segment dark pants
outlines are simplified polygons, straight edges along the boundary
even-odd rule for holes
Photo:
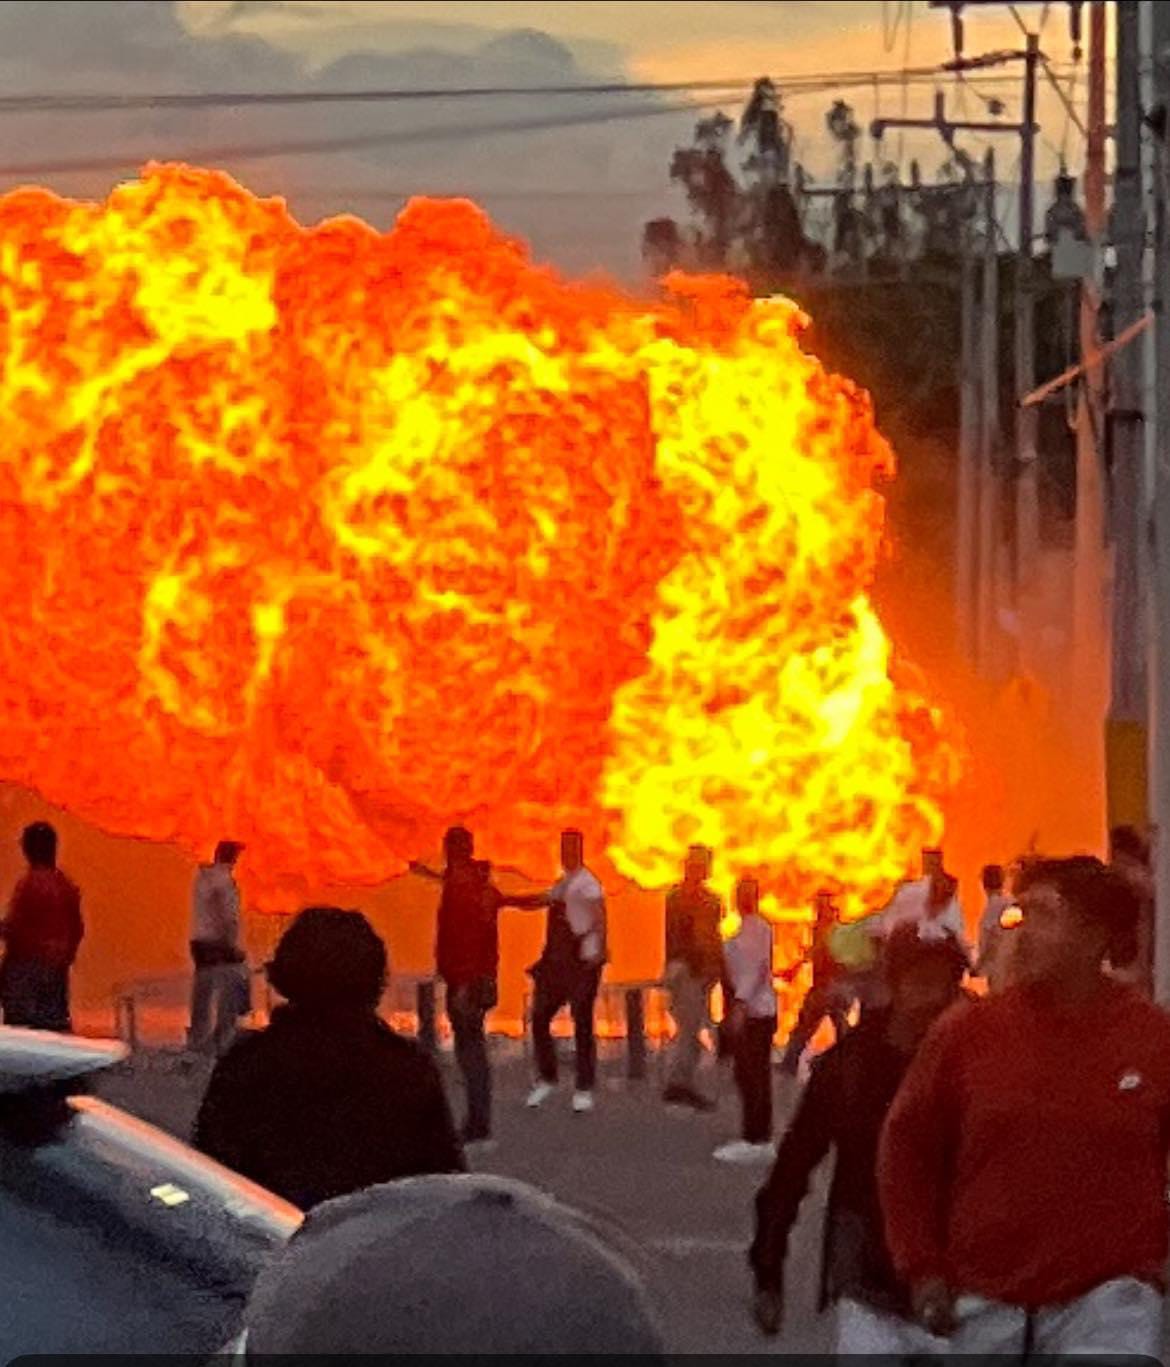
[[[556,1049],[551,1033],[551,1023],[561,1007],[567,1004],[571,1009],[575,1030],[576,1087],[582,1091],[592,1091],[596,1074],[596,1045],[593,1027],[594,1006],[600,983],[602,968],[581,963],[553,966],[538,966],[534,972],[535,987],[532,1025],[533,1043],[539,1077],[548,1083],[556,1083],[558,1072]]]
[[[734,1049],[734,1076],[741,1100],[743,1126],[742,1138],[750,1143],[756,1144],[769,1142],[772,1132],[772,1042],[777,1024],[776,1017],[758,1018],[748,1017],[736,1034]]]
[[[452,1026],[456,1059],[464,1080],[467,1108],[464,1136],[467,1140],[485,1139],[491,1134],[492,1081],[485,1029],[486,1013],[497,1003],[496,985],[494,979],[486,978],[447,987],[447,1014]]]
[[[822,1021],[827,1015],[832,1022],[837,1040],[841,1039],[846,1030],[849,1005],[848,994],[841,983],[812,985],[805,997],[786,1046],[782,1067],[794,1074],[804,1051],[808,1046]]]
[[[69,1003],[69,970],[30,959],[14,959],[9,955],[0,967],[0,1004],[5,1025],[68,1033],[72,1028]]]

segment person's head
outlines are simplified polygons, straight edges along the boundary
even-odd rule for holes
[[[233,840],[221,840],[217,844],[214,855],[214,863],[231,867],[235,865],[244,848],[241,843]]]
[[[939,1015],[958,999],[967,963],[961,948],[951,937],[922,940],[917,925],[905,924],[896,928],[888,937],[883,956],[883,970],[890,998],[891,1015],[904,1035],[913,1040],[920,1039]]]
[[[1017,980],[1037,982],[1079,981],[1100,971],[1105,959],[1123,962],[1135,940],[1141,900],[1129,881],[1091,855],[1054,859],[1033,859],[1022,864],[1015,878],[1015,896],[1021,913],[1013,965]]]
[[[21,842],[22,851],[29,865],[35,868],[54,868],[56,864],[58,844],[58,836],[53,826],[46,822],[36,822],[27,826],[22,833]]]
[[[697,844],[691,846],[688,850],[684,867],[684,881],[689,885],[693,886],[703,883],[710,877],[712,868],[712,852],[707,846]]]
[[[583,834],[578,829],[567,829],[562,832],[560,844],[561,859],[562,867],[566,872],[571,873],[584,866],[584,841]]]
[[[944,873],[944,858],[943,849],[936,847],[927,847],[922,849],[922,873],[924,878],[934,879]]]
[[[958,888],[957,879],[943,870],[931,876],[927,898],[927,910],[933,916],[938,916],[950,906],[957,894]]]
[[[639,1267],[649,1265],[634,1242],[525,1183],[484,1173],[412,1177],[372,1187],[316,1207],[281,1251],[261,1270],[243,1317],[249,1360],[289,1355],[347,1359],[358,1355],[390,1359],[409,1354],[539,1356],[599,1354],[664,1361],[664,1343]],[[399,1247],[405,1256],[386,1255]]]
[[[821,889],[816,893],[814,903],[814,911],[816,923],[822,925],[837,919],[838,913],[833,892],[828,889]]]
[[[759,914],[759,883],[754,877],[743,877],[737,882],[735,892],[736,908],[741,917],[746,917]]]
[[[1112,829],[1109,836],[1110,858],[1111,862],[1127,862],[1140,864],[1144,866],[1149,865],[1151,854],[1150,845],[1146,838],[1132,825],[1122,825]]]
[[[375,1010],[386,984],[388,962],[385,944],[362,913],[329,906],[313,906],[300,912],[282,936],[267,970],[272,987],[293,1006],[339,1009]]]
[[[1005,871],[1002,865],[990,864],[983,868],[981,875],[981,881],[984,891],[990,896],[1003,893],[1006,881]]]
[[[452,826],[446,832],[444,838],[444,855],[447,866],[462,864],[471,860],[474,854],[474,838],[472,832],[463,826]]]

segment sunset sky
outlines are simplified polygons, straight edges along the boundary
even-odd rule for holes
[[[688,217],[687,205],[668,177],[671,154],[690,140],[696,119],[718,108],[738,117],[753,78],[770,74],[780,85],[798,159],[816,181],[836,177],[838,150],[825,131],[825,114],[837,97],[849,101],[863,130],[875,116],[930,116],[934,79],[928,74],[905,86],[896,76],[903,67],[932,68],[952,56],[951,17],[919,0],[824,0],[794,4],[779,0],[475,0],[51,0],[6,0],[0,6],[0,78],[7,93],[427,90],[501,87],[518,93],[499,97],[265,106],[211,105],[194,109],[21,114],[0,126],[0,188],[33,181],[72,196],[97,197],[149,159],[172,159],[217,165],[262,194],[282,194],[305,223],[345,210],[385,227],[411,194],[470,195],[505,228],[528,239],[537,254],[574,273],[600,268],[631,279],[641,274],[641,228],[653,216]],[[950,117],[987,119],[989,99],[1001,100],[1006,125],[1021,117],[1021,65],[998,66],[967,85],[944,79]],[[1047,81],[1041,81],[1038,171],[1042,204],[1063,150],[1075,172],[1083,157],[1081,136]],[[1073,71],[1065,5],[1017,5],[1021,21],[1038,28],[1054,74],[1079,109],[1084,105],[1084,72]],[[931,177],[948,154],[940,138],[931,131],[861,139],[862,161],[898,163],[905,175],[913,157]],[[1004,5],[969,9],[964,50],[969,55],[1022,47],[1022,33]],[[547,95],[545,88],[623,81],[733,81],[737,88],[724,93]],[[964,133],[959,145],[977,159],[994,144],[1002,187],[1002,221],[1011,233],[1020,139],[1007,130],[987,138]],[[792,82],[815,73],[826,78],[817,89],[798,89]],[[867,73],[887,75],[879,87]]]

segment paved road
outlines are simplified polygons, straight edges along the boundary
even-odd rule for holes
[[[829,1346],[829,1325],[814,1312],[821,1196],[814,1192],[795,1236],[790,1263],[790,1320],[779,1343],[763,1341],[750,1321],[744,1249],[750,1233],[752,1195],[763,1174],[716,1164],[710,1154],[717,1144],[735,1135],[738,1111],[730,1077],[709,1062],[705,1081],[721,1091],[718,1111],[702,1117],[661,1106],[656,1082],[626,1083],[619,1058],[603,1059],[597,1110],[583,1117],[571,1113],[567,1085],[537,1113],[522,1107],[529,1074],[514,1045],[498,1043],[497,1148],[477,1161],[477,1167],[534,1183],[596,1216],[633,1244],[660,1311],[674,1352],[824,1352]],[[101,1089],[108,1099],[184,1137],[188,1132],[202,1080],[146,1058],[134,1071],[107,1079]],[[447,1057],[453,1103],[461,1105],[458,1082]],[[781,1114],[792,1099],[784,1084],[777,1083]]]

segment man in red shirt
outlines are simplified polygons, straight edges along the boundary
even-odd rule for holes
[[[931,1332],[952,1336],[952,1351],[962,1354],[1076,1354],[1160,1356],[1163,1276],[1168,1254],[1166,1166],[1170,1135],[1170,1017],[1102,971],[1112,952],[1131,943],[1139,909],[1132,888],[1095,858],[1032,861],[1015,882],[1020,911],[1012,985],[1001,994],[946,1014],[931,1032],[911,1068],[889,1114],[881,1142],[878,1177],[888,1245],[897,1272],[911,1287],[915,1313]]]
[[[56,865],[58,836],[51,825],[39,821],[24,829],[21,844],[30,869],[15,887],[7,916],[0,924],[0,934],[6,949],[0,972],[0,1005],[6,1025],[65,1032],[71,1031],[69,1000],[69,974],[83,936],[79,889]]]
[[[462,1135],[464,1144],[483,1143],[491,1138],[491,1075],[485,1031],[486,1014],[496,1004],[499,951],[498,914],[503,900],[491,881],[489,863],[475,859],[473,833],[460,825],[447,830],[444,840],[445,867],[441,875],[418,863],[411,864],[412,872],[441,881],[442,889],[437,919],[436,966],[447,990],[447,1012],[454,1036],[456,1058],[464,1078],[468,1112]]]

